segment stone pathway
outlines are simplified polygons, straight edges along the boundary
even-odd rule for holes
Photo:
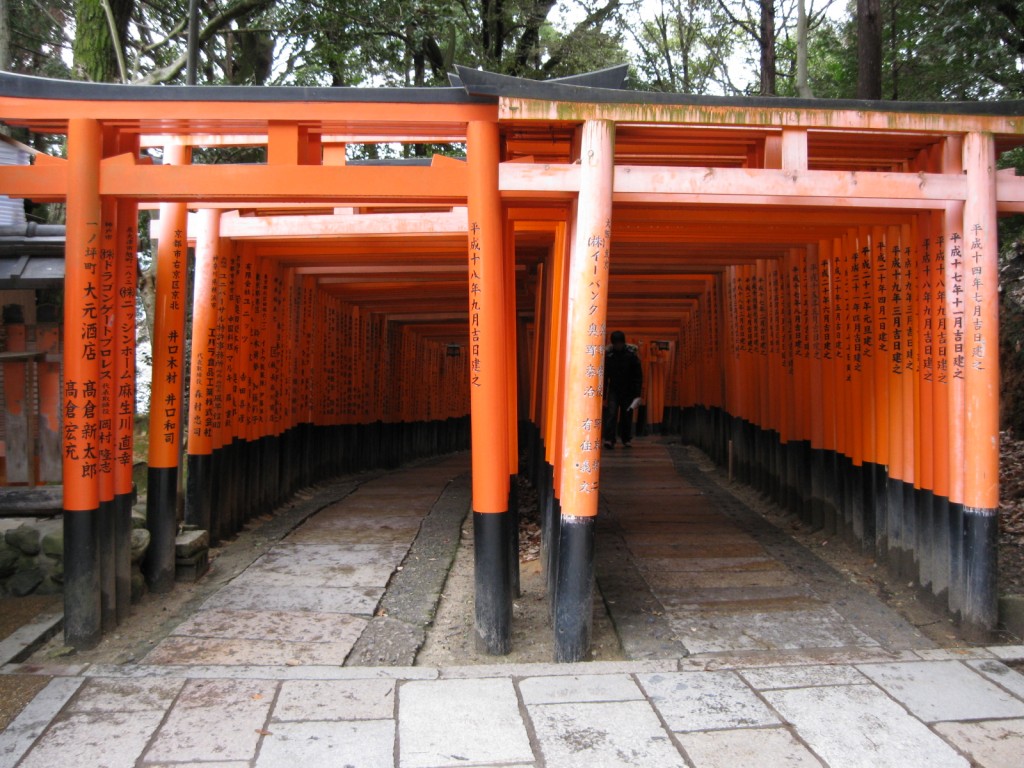
[[[619,451],[606,460],[598,550],[599,583],[631,661],[434,668],[410,666],[424,620],[438,595],[468,501],[465,455],[388,474],[367,482],[296,529],[215,594],[141,661],[133,664],[7,664],[0,673],[41,676],[50,682],[0,735],[0,768],[47,768],[72,762],[85,768],[310,768],[343,766],[400,768],[618,766],[717,768],[760,766],[1021,768],[1024,751],[1024,675],[1024,646],[959,649],[937,649],[897,616],[712,484],[682,452],[640,440],[632,452]]]
[[[383,766],[391,768],[448,768],[456,766],[617,766],[721,768],[752,766],[828,766],[832,768],[947,767],[1019,768],[1024,750],[1024,677],[1003,662],[1024,659],[1024,646],[957,651],[846,651],[826,665],[813,655],[790,654],[783,663],[748,665],[744,658],[721,655],[672,660],[554,665],[483,666],[441,669],[404,667],[139,665],[48,668],[35,672],[57,675],[0,737],[0,768],[51,768],[72,759],[81,766],[240,768]]]
[[[142,659],[143,665],[343,665],[369,625],[392,575],[401,570],[421,526],[453,479],[468,471],[468,456],[462,455],[382,475],[361,485],[344,499],[322,510],[252,563],[245,571],[213,595],[199,609]],[[446,570],[442,562],[435,594],[426,596],[436,602]],[[449,534],[453,553],[458,540],[459,516]],[[468,496],[463,499],[462,516],[468,507]]]
[[[667,446],[650,439],[633,441],[635,447],[606,453],[602,463],[602,504],[597,552],[598,581],[630,658],[671,657],[689,653],[827,651],[881,647],[890,650],[930,648],[934,644],[889,608],[717,486],[680,446]]]

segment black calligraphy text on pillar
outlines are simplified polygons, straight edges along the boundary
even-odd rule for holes
[[[966,362],[965,353],[965,275],[962,245],[962,236],[955,231],[950,237],[949,258],[950,302],[951,306],[953,350],[952,361],[952,375],[953,379],[963,380]]]
[[[604,229],[589,236],[587,242],[589,266],[592,261],[592,276],[588,285],[586,297],[588,317],[595,318],[588,323],[585,342],[584,397],[599,401],[604,396],[605,348],[604,342],[607,331],[606,323],[596,321],[602,314],[600,304],[609,269],[609,244],[612,224],[607,220]],[[580,461],[574,464],[581,493],[595,493],[598,489],[599,483],[600,457],[602,420],[599,407],[591,410],[599,415],[585,417],[578,426],[579,431],[577,435],[580,447]]]
[[[481,387],[482,368],[480,353],[481,330],[480,321],[482,309],[481,301],[482,291],[479,271],[481,259],[480,226],[475,220],[470,226],[470,327],[470,364],[471,384],[475,387]]]

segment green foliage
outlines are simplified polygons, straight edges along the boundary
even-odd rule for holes
[[[916,101],[980,100],[1018,98],[1024,95],[1024,76],[1019,65],[1024,57],[1024,4],[991,0],[968,2],[964,0],[883,0],[883,98]],[[817,96],[852,98],[856,91],[856,23],[851,13],[846,21],[821,28],[812,39],[810,47],[811,82]]]
[[[65,30],[69,21],[74,15],[74,4],[68,0],[53,0],[47,3],[44,12],[31,0],[7,0],[11,36],[10,61],[3,63],[8,70],[16,73],[58,78],[69,78],[71,73],[62,56],[63,52],[70,50],[71,42],[67,37]]]
[[[628,27],[628,33],[639,54],[635,63],[637,74],[653,90],[701,94],[712,90],[730,92],[737,90],[730,78],[728,62],[740,44],[739,30],[725,17],[717,0],[661,0],[660,5],[652,9],[645,8]]]

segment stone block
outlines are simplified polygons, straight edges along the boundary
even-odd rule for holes
[[[671,729],[678,732],[774,725],[778,724],[778,719],[737,675],[731,672],[709,672],[696,674],[684,673],[639,675],[640,683]]]
[[[932,768],[968,768],[968,762],[932,732],[879,689],[871,685],[853,685],[768,691],[762,695],[796,730],[797,735],[831,768],[905,768],[924,764]]]
[[[22,597],[33,593],[42,583],[45,576],[41,569],[37,566],[33,565],[32,567],[26,568],[17,572],[6,581],[6,588],[9,593],[16,597]]]
[[[847,665],[814,665],[805,666],[740,669],[740,673],[755,689],[762,690],[837,685],[862,684],[869,681],[855,667]]]
[[[5,540],[8,545],[17,549],[24,554],[32,556],[38,555],[41,550],[41,535],[38,528],[29,524],[22,524],[16,528],[7,530],[4,535]]]
[[[270,681],[248,680],[189,680],[157,733],[145,755],[146,762],[196,762],[204,760],[252,760],[255,756],[269,709],[278,684]]]
[[[394,768],[395,723],[392,719],[356,722],[288,722],[272,724],[262,741],[255,768],[275,768],[294,765],[309,766],[344,766],[354,768]]]
[[[937,724],[934,729],[955,746],[970,757],[976,764],[985,768],[1000,768],[1004,766],[1019,766],[1024,760],[1024,720],[987,721],[963,723],[954,722]]]
[[[647,768],[682,768],[685,763],[648,702],[644,701],[594,703],[544,704],[530,706],[529,711],[537,738],[546,764],[568,768],[590,768],[597,765],[606,768],[631,768],[638,765]]]
[[[0,541],[0,578],[5,578],[15,573],[22,555],[19,550],[9,545],[4,541]]]
[[[273,721],[381,720],[394,717],[395,685],[394,680],[378,679],[361,680],[297,680],[287,681],[282,684],[272,715]]]
[[[19,765],[23,768],[51,768],[72,762],[81,766],[133,767],[163,718],[163,711],[74,713],[60,719],[52,725]]]
[[[960,662],[946,661],[867,665],[861,665],[859,669],[915,715],[926,722],[1024,717],[1024,701],[1015,698]]]
[[[132,564],[141,562],[149,545],[150,539],[150,534],[148,530],[144,528],[137,528],[132,530],[130,555]]]
[[[535,762],[512,682],[506,679],[416,681],[403,684],[399,690],[400,768],[441,768],[479,764],[523,762]]]
[[[62,527],[49,531],[41,538],[41,549],[42,553],[57,559],[63,559],[64,553],[64,543],[63,528]]]
[[[175,562],[175,581],[183,583],[192,583],[198,581],[209,569],[209,549],[202,549],[187,557],[176,557]]]
[[[1019,639],[1024,639],[1024,595],[1007,595],[999,598],[998,605],[999,624]]]
[[[182,559],[189,558],[202,551],[209,549],[209,535],[207,531],[203,530],[186,530],[175,537],[175,557]]]
[[[820,768],[822,763],[785,728],[767,728],[701,732],[678,734],[677,738],[692,761],[699,768],[745,768],[759,766],[778,768]]]
[[[644,696],[634,681],[628,675],[575,675],[567,676],[533,677],[522,680],[519,685],[523,699],[526,704],[623,701],[641,700]]]

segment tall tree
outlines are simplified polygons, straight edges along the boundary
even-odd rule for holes
[[[767,96],[776,95],[777,89],[776,54],[776,27],[775,4],[774,0],[760,0],[760,17],[758,41],[760,50],[760,95]]]
[[[134,7],[134,0],[77,0],[75,10],[74,66],[77,73],[86,79],[98,82],[108,82],[127,81],[128,75],[124,55],[124,43]]]
[[[809,84],[808,61],[808,21],[806,9],[806,0],[798,0],[797,52],[797,67],[796,86],[798,95],[802,98],[810,98],[814,96]]]
[[[882,25],[881,0],[857,0],[857,59],[858,63],[857,98],[866,99],[881,99],[882,93]]]
[[[642,82],[657,90],[699,94],[711,91],[739,94],[743,90],[731,80],[729,61],[736,49],[738,37],[714,0],[662,0],[653,13],[651,6],[637,6],[627,20],[626,28],[639,52],[635,65]]]

